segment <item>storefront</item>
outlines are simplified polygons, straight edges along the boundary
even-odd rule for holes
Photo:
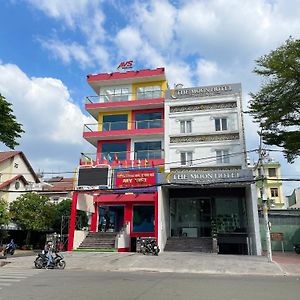
[[[158,238],[158,204],[157,181],[157,169],[153,168],[126,169],[120,168],[115,168],[113,175],[113,180],[112,189],[106,190],[99,190],[91,192],[87,191],[80,191],[74,192],[72,206],[69,243],[68,249],[73,250],[76,213],[77,208],[78,209],[92,212],[89,232],[116,233],[116,250],[120,252],[123,251],[135,251],[136,237],[151,237]],[[92,206],[92,210],[87,209]]]
[[[166,250],[168,246],[170,240],[176,247],[176,241],[178,241],[178,246],[185,238],[185,244],[194,239],[202,239],[206,241],[210,238],[216,240],[219,254],[260,254],[259,230],[257,220],[257,207],[255,195],[255,187],[253,183],[253,177],[250,170],[238,170],[229,172],[220,170],[212,172],[205,171],[199,172],[181,172],[171,173],[167,175],[167,180],[169,184],[164,187],[168,196],[163,199],[160,206],[164,211],[160,215],[168,214],[170,218],[165,218],[162,228],[166,228],[166,232],[161,232],[162,239],[166,240]],[[180,251],[181,247],[175,248],[176,251]],[[186,244],[184,250],[188,250]]]

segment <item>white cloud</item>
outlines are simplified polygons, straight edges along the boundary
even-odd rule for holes
[[[66,44],[58,40],[52,40],[54,39],[50,40],[41,40],[41,43],[44,48],[50,50],[56,57],[61,59],[64,63],[68,64],[69,63],[73,60],[80,63],[80,64],[83,68],[89,66],[91,66],[93,62],[93,59],[89,54],[87,50],[85,47],[79,44],[74,42],[70,44]]]
[[[159,47],[160,49],[164,49],[170,46],[171,41],[172,43],[174,32],[174,25],[176,21],[176,17],[177,13],[175,8],[168,1],[154,0],[153,1],[147,2],[142,1],[136,3],[135,20],[146,38],[154,47]]]
[[[84,141],[82,135],[83,124],[91,122],[91,118],[85,116],[77,105],[73,103],[67,88],[60,80],[53,78],[29,78],[18,66],[10,64],[0,64],[0,93],[5,96],[7,100],[13,104],[13,110],[18,122],[22,124],[25,131],[20,140],[20,149],[26,153],[26,149],[30,152],[30,156],[37,160],[45,160],[54,161],[60,158],[62,159],[60,166],[66,166],[72,164],[74,168],[79,162],[71,159],[77,158],[82,150]],[[37,167],[44,168],[44,166],[34,164]],[[52,165],[54,168],[59,166]]]

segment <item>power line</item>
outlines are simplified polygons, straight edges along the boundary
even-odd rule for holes
[[[230,157],[238,155],[242,155],[242,154],[254,152],[258,151],[258,149],[251,149],[253,150],[248,150],[241,152],[236,152],[223,155],[215,156],[210,156],[196,159],[188,160],[193,162],[205,160],[202,162],[197,163],[199,164],[195,164],[191,165],[194,166],[202,164],[208,162],[216,161],[219,158],[226,157]],[[61,171],[57,172],[41,172],[41,174],[45,175],[45,174],[49,175],[60,174],[74,174],[78,172],[76,171]],[[181,159],[180,161],[164,162],[165,163],[154,165],[157,166],[163,166],[168,165],[181,163]],[[0,173],[0,175],[17,175],[24,174],[22,175],[30,174],[32,174],[28,172],[26,172],[21,173]],[[189,167],[191,166],[186,166]],[[136,168],[138,167],[133,167]]]

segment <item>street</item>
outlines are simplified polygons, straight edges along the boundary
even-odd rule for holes
[[[250,299],[278,300],[299,299],[300,291],[300,282],[298,277],[274,276],[248,276],[212,275],[167,273],[145,272],[108,272],[73,270],[58,270],[10,269],[0,268],[0,299],[19,299],[23,300],[32,299],[74,299],[84,299],[88,300],[97,299],[122,299],[126,300],[141,299],[145,300],[150,299],[207,299],[212,300],[216,299],[228,300],[241,299],[245,300]]]

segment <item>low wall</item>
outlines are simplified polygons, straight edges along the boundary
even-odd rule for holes
[[[74,250],[78,248],[81,243],[86,237],[89,232],[90,231],[84,230],[75,230],[74,234],[74,238],[73,247]]]

